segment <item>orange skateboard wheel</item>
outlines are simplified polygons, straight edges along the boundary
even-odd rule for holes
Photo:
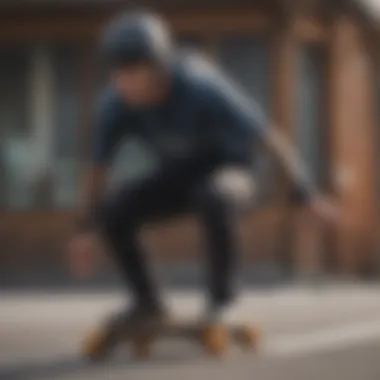
[[[104,330],[99,330],[91,333],[84,343],[84,347],[83,351],[86,358],[96,361],[104,359],[107,355],[109,347],[109,338],[108,333]]]
[[[213,326],[209,326],[205,328],[203,335],[203,345],[206,351],[212,355],[212,356],[219,357],[223,356],[227,350],[229,342],[228,332],[225,326],[217,325]]]

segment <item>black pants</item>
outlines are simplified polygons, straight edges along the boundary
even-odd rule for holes
[[[138,230],[144,222],[162,219],[191,211],[197,212],[203,225],[205,234],[208,289],[211,304],[221,305],[229,302],[233,295],[233,288],[235,269],[235,260],[237,256],[236,221],[236,214],[232,205],[210,182],[215,170],[225,165],[222,160],[207,158],[203,158],[183,160],[166,166],[155,175],[132,186],[127,184],[120,188],[118,192],[107,201],[101,215],[103,231],[117,265],[135,297],[135,301],[139,303],[148,303],[157,302],[158,298],[157,289],[149,272],[146,258],[139,245],[137,234]]]

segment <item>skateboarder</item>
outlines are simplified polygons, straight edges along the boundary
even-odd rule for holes
[[[103,101],[96,119],[96,133],[91,164],[85,176],[80,228],[71,245],[73,252],[78,254],[95,249],[95,237],[99,235],[108,246],[121,273],[133,296],[133,306],[122,313],[125,322],[147,318],[161,318],[164,314],[163,304],[153,280],[137,238],[138,229],[144,223],[153,219],[157,220],[190,211],[197,212],[204,227],[208,270],[208,306],[204,318],[211,326],[223,321],[224,312],[234,299],[233,281],[239,242],[235,235],[237,204],[248,199],[253,185],[252,169],[258,144],[264,144],[283,166],[294,186],[292,197],[295,202],[309,203],[313,210],[321,216],[331,216],[334,210],[330,203],[317,196],[306,172],[294,152],[270,125],[257,105],[243,94],[223,75],[206,62],[189,56],[182,58],[175,49],[170,31],[165,22],[155,15],[144,13],[129,13],[116,18],[106,29],[102,42],[102,51],[110,73],[110,83],[104,94]],[[106,200],[104,196],[108,169],[122,139],[132,135],[140,137],[159,157],[159,166],[157,171],[137,183],[124,185]]]

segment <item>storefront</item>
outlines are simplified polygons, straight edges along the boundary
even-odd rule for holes
[[[307,2],[296,9],[287,7],[284,1],[254,2],[249,6],[236,2],[232,5],[192,6],[164,4],[156,8],[164,13],[177,33],[180,45],[200,48],[212,56],[248,91],[254,96],[286,135],[296,143],[320,187],[335,194],[344,207],[343,224],[333,231],[294,220],[293,214],[281,195],[274,195],[266,207],[250,216],[243,227],[246,257],[251,261],[270,260],[300,269],[322,267],[336,270],[358,272],[370,266],[375,254],[374,232],[376,227],[374,138],[375,124],[375,63],[373,43],[375,33],[368,20],[358,11],[347,6],[332,9],[323,2]],[[97,56],[97,38],[107,18],[120,8],[120,3],[81,0],[71,5],[31,5],[15,8],[11,6],[0,10],[0,201],[0,277],[40,271],[69,274],[70,268],[61,243],[69,233],[75,216],[75,206],[81,174],[88,152],[96,99],[104,78]],[[149,229],[146,240],[158,258],[169,260],[193,256],[199,249],[193,222],[186,222]],[[154,157],[137,141],[128,141],[120,156],[113,180],[140,175],[154,165]],[[271,165],[267,175],[279,194],[285,191],[286,185]],[[331,256],[325,261],[326,251]],[[289,230],[291,224],[298,226]]]

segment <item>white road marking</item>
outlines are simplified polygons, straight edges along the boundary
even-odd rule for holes
[[[374,321],[360,322],[349,324],[339,327],[319,329],[309,333],[285,335],[270,339],[266,344],[264,342],[263,352],[271,356],[293,356],[342,349],[374,341],[378,341],[380,346],[380,320]]]

